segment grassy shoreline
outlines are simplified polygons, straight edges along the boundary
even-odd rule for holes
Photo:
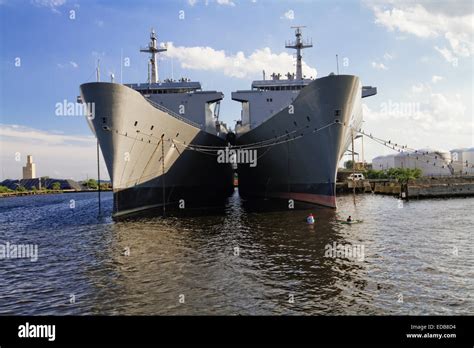
[[[66,190],[38,190],[22,191],[0,192],[0,198],[24,196],[33,195],[57,194],[70,193],[79,193],[94,192],[98,192],[98,189],[84,190],[64,189]],[[102,192],[112,191],[112,189],[101,189],[101,193]]]

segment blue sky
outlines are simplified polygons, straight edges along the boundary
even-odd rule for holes
[[[80,83],[94,80],[95,60],[100,56],[103,81],[111,73],[120,81],[120,57],[129,58],[131,65],[123,68],[123,82],[146,82],[147,56],[139,51],[139,47],[147,44],[150,27],[155,28],[160,41],[171,42],[169,54],[160,61],[160,78],[171,77],[172,65],[174,78],[185,76],[201,82],[204,88],[220,90],[226,95],[221,108],[221,118],[231,126],[240,114],[240,104],[229,99],[232,91],[249,87],[252,80],[261,78],[261,66],[267,66],[267,77],[274,69],[294,70],[294,66],[287,66],[288,56],[294,53],[284,48],[285,40],[292,39],[294,34],[290,26],[305,25],[304,36],[313,40],[314,47],[304,51],[304,61],[320,78],[336,70],[335,54],[339,55],[340,73],[359,75],[363,84],[377,86],[379,95],[365,99],[365,130],[384,138],[395,139],[412,147],[429,147],[447,149],[473,146],[473,110],[472,106],[473,82],[473,6],[471,1],[438,2],[378,1],[310,1],[218,0],[144,1],[0,0],[0,152],[1,166],[0,179],[20,176],[24,158],[15,162],[15,154],[32,154],[38,164],[38,174],[79,179],[95,175],[93,138],[85,120],[80,117],[59,117],[55,115],[55,104],[64,100],[75,101]],[[366,158],[370,159],[388,150],[366,142]],[[407,105],[415,107],[416,112],[401,113],[390,107]]]

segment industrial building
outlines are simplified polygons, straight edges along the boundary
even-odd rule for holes
[[[36,166],[34,162],[33,164],[33,160],[32,155],[28,155],[27,157],[27,161],[26,166],[23,167],[23,179],[32,179],[36,178]]]
[[[454,169],[454,173],[460,175],[458,174],[465,175],[474,175],[474,148],[462,148],[458,149],[454,149],[449,152],[451,152],[452,164]]]
[[[429,149],[420,149],[413,152],[404,152],[382,156],[375,157],[372,162],[372,168],[375,170],[386,170],[392,168],[400,168],[421,169],[424,176],[448,176],[453,174],[453,168],[451,164],[451,153],[446,151]]]

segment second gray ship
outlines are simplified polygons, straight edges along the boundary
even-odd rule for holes
[[[258,153],[256,166],[243,163],[238,164],[239,193],[244,198],[275,198],[290,199],[332,207],[336,207],[336,177],[338,164],[351,142],[354,130],[359,128],[362,122],[362,98],[376,94],[376,87],[362,87],[359,77],[351,75],[336,75],[332,73],[326,77],[315,79],[306,78],[302,72],[302,49],[312,47],[312,43],[302,39],[301,27],[296,27],[296,39],[286,44],[287,48],[296,49],[296,75],[288,73],[285,80],[278,74],[273,74],[271,79],[253,81],[251,90],[232,92],[232,99],[242,103],[241,121],[236,123],[236,145],[247,148],[255,148]]]

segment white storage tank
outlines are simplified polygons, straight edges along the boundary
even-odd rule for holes
[[[386,170],[392,168],[408,168],[413,169],[420,168],[424,176],[441,176],[452,175],[451,158],[451,152],[426,148],[424,149],[419,149],[414,152],[404,152],[383,156],[375,157],[372,162],[372,168],[375,170]]]
[[[462,154],[463,174],[467,174],[474,175],[474,148],[469,148],[464,150]]]
[[[377,170],[386,170],[395,166],[395,155],[387,155],[383,156],[378,156],[372,159],[372,169]]]
[[[460,148],[451,150],[452,162],[455,174],[460,175],[474,175],[474,148]]]
[[[451,152],[426,148],[424,149],[419,149],[414,152],[403,152],[396,155],[395,166],[398,168],[408,168],[413,169],[417,168],[422,170],[423,176],[441,176],[452,175],[451,162]]]

